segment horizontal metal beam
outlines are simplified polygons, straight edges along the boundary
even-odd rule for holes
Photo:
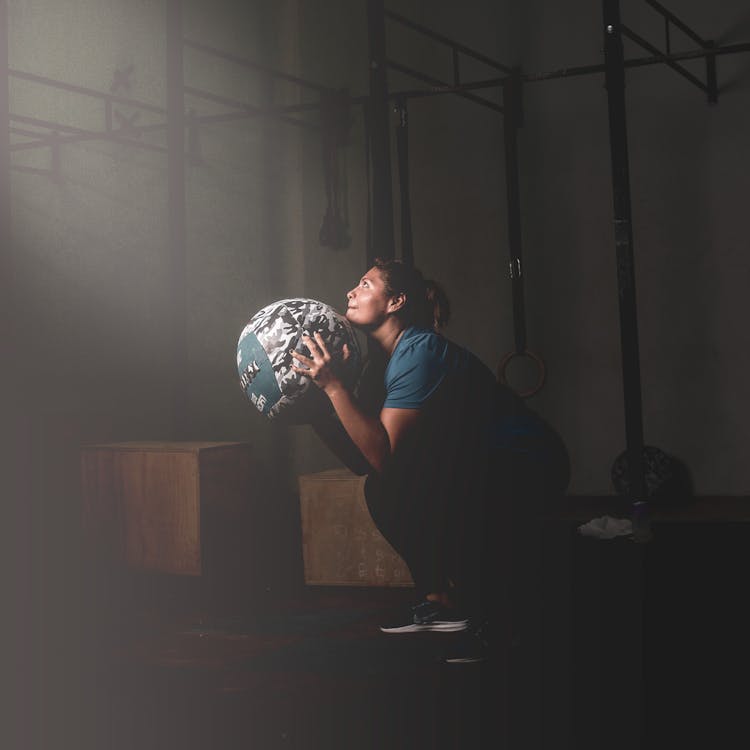
[[[185,86],[184,90],[186,94],[232,108],[246,110],[248,115],[274,116],[309,111],[315,111],[320,109],[320,102],[311,102],[295,105],[282,105],[261,107],[226,97],[218,95],[190,86]]]
[[[18,122],[39,127],[47,128],[53,131],[84,134],[89,134],[91,131],[81,128],[38,118],[22,115],[10,114],[10,122]]]
[[[11,77],[34,82],[55,88],[104,100],[162,114],[166,112],[165,108],[159,106],[125,97],[118,96],[81,86],[75,85],[41,76],[17,70],[12,69],[8,71]]]
[[[434,85],[430,90],[408,90],[391,93],[390,98],[418,98],[451,93],[461,95],[471,91],[502,86],[507,77],[495,78],[452,86],[439,82],[435,79],[395,63],[388,62],[397,70]],[[624,61],[624,67],[629,68],[661,64],[683,60],[706,58],[712,56],[750,52],[750,42],[746,42],[697,50],[693,50],[665,55],[661,53],[653,56],[628,60]],[[531,83],[569,77],[574,77],[605,72],[605,64],[594,64],[592,65],[567,67],[548,72],[522,74],[520,81]],[[504,111],[502,106],[489,103],[480,97],[469,97],[498,111]],[[701,88],[705,89],[705,85],[699,81]]]
[[[415,98],[441,94],[452,93],[499,112],[504,111],[501,106],[487,99],[468,93],[471,89],[481,89],[501,86],[504,79],[493,79],[489,81],[483,81],[453,86],[431,76],[425,74],[393,61],[386,60],[387,67],[431,85],[432,89],[424,91],[399,92],[399,94],[390,94],[388,98]]]
[[[688,36],[702,46],[708,46],[709,42],[703,39],[695,32],[669,10],[655,0],[645,0],[645,2],[653,8],[666,19]]]
[[[14,127],[10,127],[9,131],[11,134],[16,135],[32,138],[37,138],[46,134],[36,131],[32,131],[20,128]]]
[[[312,89],[320,92],[327,91],[329,87],[288,74],[270,67],[247,59],[208,45],[188,39],[184,39],[183,42],[185,46],[196,50],[233,63],[242,67],[258,71],[279,79],[285,80],[303,87]]]
[[[118,137],[116,130],[100,131],[96,131],[68,125],[38,118],[21,115],[10,114],[10,120],[13,122],[19,122],[47,129],[53,132],[47,133],[34,133],[34,137],[45,138],[56,137],[60,139],[59,133],[78,134],[85,136],[105,136],[114,135]],[[128,128],[132,132],[140,134],[148,132],[155,132],[164,128],[165,123],[153,123],[148,125],[136,126],[134,125]],[[20,148],[26,144],[14,144]]]
[[[384,14],[386,18],[393,20],[426,36],[449,46],[454,50],[460,52],[477,60],[489,66],[506,73],[512,73],[512,66],[507,66],[494,60],[483,54],[417,23],[401,15],[391,11],[385,10]]]
[[[31,174],[37,176],[54,177],[54,171],[22,165],[10,164],[10,170],[22,173]]]
[[[279,107],[258,107],[217,96],[193,87],[185,87],[186,93],[244,110],[217,115],[196,116],[193,121],[201,123],[229,122],[255,116],[275,117],[286,123],[310,129],[318,129],[318,125],[286,116],[295,112],[318,110],[321,105],[317,102]],[[498,112],[504,112],[503,106],[469,93],[473,91],[502,86],[507,77],[487,79],[453,86],[393,61],[387,61],[390,67],[431,85],[430,89],[393,92],[388,98],[419,98],[447,94],[455,94]],[[157,151],[163,147],[117,136],[111,131],[97,132],[38,118],[10,114],[11,121],[17,122],[80,137],[54,136],[59,144],[98,138]],[[739,43],[669,54],[658,53],[650,57],[638,58],[624,61],[624,66],[628,68],[670,63],[679,61],[750,52],[750,42]],[[9,75],[105,100],[163,114],[166,110],[155,105],[86,88],[11,69]],[[596,64],[563,68],[548,72],[523,74],[519,80],[530,83],[605,72],[605,64]],[[49,137],[42,134],[25,132],[15,129],[15,133],[31,137],[39,136],[41,140],[12,145],[10,150],[21,150],[49,145]],[[164,122],[143,126],[132,126],[132,132],[144,133],[164,129]],[[367,101],[366,95],[349,98],[350,105],[360,105]],[[707,91],[706,85],[696,79],[693,83]],[[302,81],[293,77],[287,77],[296,82]],[[321,90],[328,89],[309,84]]]
[[[67,135],[39,134],[37,140],[13,144],[9,147],[11,152],[29,150],[57,145],[66,145],[88,141],[97,140],[116,143],[122,145],[133,146],[156,152],[166,153],[166,147],[117,135],[111,131],[87,131],[78,129],[75,133]],[[194,116],[194,122],[202,124],[217,124],[246,119],[255,115],[248,112],[233,112],[220,115]],[[319,125],[288,117],[275,116],[279,119],[289,124],[312,130],[319,130]],[[167,125],[163,123],[132,129],[141,132],[153,132],[157,130],[164,130]],[[55,123],[50,123],[51,128]]]
[[[287,123],[305,128],[319,130],[319,125],[294,118],[287,115],[309,111],[316,111],[320,109],[320,102],[314,102],[296,105],[285,105],[265,107],[260,107],[218,95],[190,86],[185,86],[184,90],[186,94],[226,106],[238,111],[213,115],[197,115],[192,118],[194,122],[203,124],[232,122],[238,120],[256,116],[274,118]]]
[[[620,24],[620,32],[629,39],[656,56],[667,57],[664,53],[624,24]],[[699,79],[676,62],[672,60],[665,59],[664,64],[673,69],[704,92],[708,92],[708,86]]]
[[[58,145],[66,145],[94,140],[99,140],[112,142],[122,145],[133,146],[156,152],[166,152],[166,148],[157,144],[134,140],[105,131],[81,131],[75,134],[67,135],[49,135],[35,141],[15,144],[11,145],[10,150],[14,152]],[[164,124],[158,127],[164,128]]]
[[[261,117],[265,116],[273,119],[277,119],[285,123],[311,130],[319,130],[320,126],[316,123],[309,122],[280,114],[278,112],[262,110],[258,112],[240,111],[214,115],[202,115],[193,117],[194,122],[202,124],[219,124],[232,122],[258,116]]]
[[[730,45],[718,46],[713,48],[674,53],[666,55],[662,54],[649,57],[639,58],[624,61],[624,66],[628,68],[646,66],[665,63],[669,61],[674,61],[705,58],[710,56],[750,52],[750,42],[744,42]],[[596,73],[605,72],[605,64],[592,65],[564,68],[544,73],[523,74],[522,80],[529,82],[538,82],[560,78],[571,77]]]

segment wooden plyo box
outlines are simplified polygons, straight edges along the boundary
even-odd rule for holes
[[[384,586],[414,586],[406,564],[375,526],[367,508],[364,495],[365,477],[360,477],[344,468],[298,476],[301,511],[303,555],[305,583],[309,585]]]
[[[207,550],[208,529],[218,529],[217,520],[231,526],[232,518],[241,516],[250,496],[250,445],[245,443],[219,442],[125,442],[85,446],[81,450],[81,470],[84,524],[87,540],[98,552],[113,561],[137,569],[192,576],[203,575],[211,552]]]

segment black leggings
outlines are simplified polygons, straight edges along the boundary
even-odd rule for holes
[[[511,453],[497,448],[479,460],[474,450],[471,461],[456,461],[452,466],[416,465],[397,485],[372,476],[368,478],[365,491],[369,511],[376,526],[407,564],[415,584],[417,595],[422,598],[428,593],[447,592],[469,615],[487,617],[498,607],[507,608],[513,590],[523,585],[523,557],[530,533],[543,507],[564,493],[569,479],[569,461],[562,442],[554,435],[549,449],[542,454]]]

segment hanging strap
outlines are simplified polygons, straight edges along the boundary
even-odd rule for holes
[[[366,256],[367,269],[373,265],[374,260],[373,211],[372,160],[372,129],[371,125],[372,109],[371,102],[368,98],[362,105],[365,142],[365,176],[367,196],[366,215],[366,234],[365,238]],[[366,363],[359,378],[364,379],[369,368],[384,367],[384,356],[380,347],[367,336],[366,343]]]
[[[319,233],[319,241],[321,245],[339,249],[347,247],[350,242],[346,218],[341,214],[341,192],[343,183],[339,153],[347,144],[349,125],[349,98],[346,90],[327,90],[321,93],[321,146],[327,205]]]
[[[396,138],[400,196],[401,249],[402,261],[409,266],[414,264],[411,215],[409,181],[408,141],[409,134],[408,127],[408,113],[406,99],[399,97],[396,101],[395,109],[399,117],[396,129]]]
[[[511,281],[513,312],[515,353],[520,355],[526,351],[526,324],[524,298],[520,198],[517,133],[519,125],[520,83],[515,76],[509,76],[503,86],[504,125],[505,165],[506,175],[507,209],[509,259],[509,272]]]
[[[498,368],[498,378],[500,382],[507,385],[506,371],[511,360],[517,357],[527,357],[535,363],[537,370],[536,383],[530,388],[517,393],[524,399],[535,394],[542,388],[546,378],[546,370],[543,360],[539,356],[527,349],[525,307],[524,298],[521,219],[517,132],[522,122],[522,95],[520,69],[516,68],[503,84],[504,135],[508,234],[509,260],[509,271],[511,283],[514,336],[514,350],[504,356]]]
[[[371,137],[371,107],[370,100],[368,99],[362,103],[364,138],[365,152],[364,156],[365,170],[366,194],[366,234],[365,239],[366,261],[368,268],[372,265],[373,257],[373,236],[372,217],[373,209],[372,205],[373,197],[371,171],[371,152],[372,148]]]

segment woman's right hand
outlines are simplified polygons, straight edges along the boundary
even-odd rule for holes
[[[299,374],[310,378],[317,387],[329,394],[333,391],[345,387],[337,372],[337,363],[328,350],[320,333],[315,331],[314,339],[307,336],[302,336],[302,341],[307,347],[310,353],[309,357],[293,350],[290,352],[293,358],[301,363],[304,367],[292,364],[292,369]],[[347,344],[343,344],[341,361],[342,364],[349,359],[351,353]]]

